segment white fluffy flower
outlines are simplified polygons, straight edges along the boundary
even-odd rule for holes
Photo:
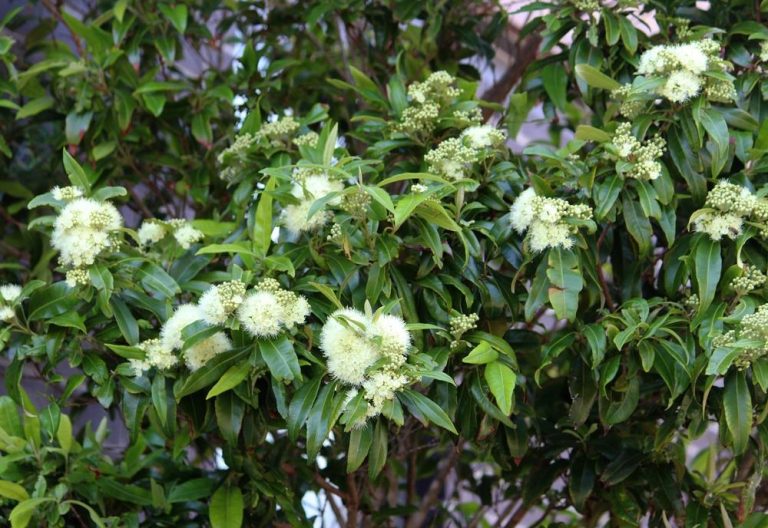
[[[165,226],[158,222],[148,221],[144,221],[138,231],[138,236],[141,247],[156,243],[163,239],[166,234],[166,230]]]
[[[494,127],[487,125],[480,126],[473,126],[466,129],[462,132],[461,136],[466,139],[470,147],[480,149],[495,146],[503,142],[505,138],[504,133]]]
[[[51,191],[53,198],[57,200],[71,200],[77,198],[83,197],[83,192],[81,188],[73,186],[63,187],[55,186]]]
[[[284,320],[284,325],[289,326],[298,325],[303,323],[309,315],[311,309],[307,299],[303,296],[297,296],[296,301],[285,309]]]
[[[204,319],[204,314],[198,306],[193,304],[183,304],[178,306],[174,313],[166,322],[161,331],[160,335],[162,347],[170,351],[183,348],[182,330],[187,326],[197,321]]]
[[[341,192],[343,188],[343,183],[337,180],[333,180],[324,174],[306,176],[301,182],[295,182],[290,193],[295,197],[300,200],[299,204],[291,204],[285,207],[283,213],[283,223],[288,230],[296,233],[304,231],[309,231],[319,228],[330,219],[331,215],[328,211],[317,211],[312,217],[308,218],[309,210],[314,202],[334,192]],[[334,206],[341,202],[341,197],[337,196],[328,201],[327,205]]]
[[[285,308],[274,293],[269,291],[255,290],[248,295],[238,309],[237,314],[239,320],[248,333],[255,337],[272,337],[278,334],[285,319]]]
[[[539,222],[534,222],[530,228],[530,242],[531,250],[535,252],[539,252],[549,247],[561,247],[565,249],[570,249],[574,244],[568,224]]]
[[[51,239],[52,246],[60,252],[60,259],[63,264],[78,267],[85,267],[93,264],[97,256],[105,250],[113,246],[113,240],[110,235],[115,231],[122,227],[122,218],[119,212],[112,204],[105,202],[99,202],[86,198],[77,198],[66,205],[56,219]]]
[[[346,308],[338,310],[331,315],[323,327],[320,338],[320,346],[328,362],[328,370],[334,377],[349,385],[359,385],[364,381],[366,370],[380,358],[380,352],[366,336],[366,332],[371,322],[365,314],[355,309]]]
[[[204,320],[211,325],[222,325],[232,313],[238,308],[245,298],[246,285],[239,281],[230,281],[212,287],[207,290],[199,300],[198,305],[202,311]]]
[[[537,196],[533,188],[529,187],[518,196],[511,208],[511,222],[514,229],[520,233],[524,232],[530,225],[534,216],[534,209],[533,205]]]
[[[190,224],[186,223],[174,230],[173,235],[180,246],[184,249],[188,249],[193,244],[199,241],[203,238],[204,234],[190,225]]]
[[[709,60],[707,56],[702,50],[700,46],[695,43],[689,43],[670,47],[670,51],[672,55],[678,62],[680,66],[686,69],[690,72],[697,75],[702,73],[707,70]]]
[[[663,96],[673,102],[682,103],[695,96],[701,91],[702,85],[702,79],[698,76],[688,71],[680,70],[682,71],[676,71],[670,74],[666,82],[659,92]]]
[[[694,228],[697,232],[702,232],[710,236],[710,238],[716,241],[724,237],[735,238],[741,234],[743,226],[743,218],[737,214],[716,212],[706,212],[699,215],[693,220]]]
[[[187,367],[193,371],[198,369],[203,366],[215,356],[232,348],[231,342],[223,332],[218,332],[187,349],[184,353],[184,360]]]
[[[0,287],[0,297],[7,302],[12,303],[17,300],[20,296],[23,288],[19,285],[13,284],[6,284],[1,286]]]
[[[370,377],[363,381],[362,386],[365,392],[365,397],[369,402],[369,407],[367,413],[368,417],[379,415],[386,402],[393,399],[397,391],[408,385],[409,379],[404,375],[385,370],[373,373]]]
[[[7,306],[2,306],[0,309],[0,321],[8,322],[15,318],[15,313],[13,309]]]
[[[402,318],[393,315],[383,314],[377,317],[373,322],[373,326],[377,335],[381,337],[383,349],[386,354],[391,356],[396,354],[403,355],[407,354],[411,341],[411,337],[405,322]]]
[[[646,51],[641,55],[640,62],[637,72],[640,74],[645,75],[655,73],[663,68],[663,62],[661,59],[662,46],[656,46]]]

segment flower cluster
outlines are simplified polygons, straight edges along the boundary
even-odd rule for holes
[[[561,199],[538,196],[532,188],[528,188],[517,198],[511,208],[511,219],[512,227],[520,233],[528,231],[527,239],[531,249],[537,253],[547,248],[560,247],[566,249],[573,247],[574,241],[573,236],[578,230],[578,223],[591,220],[592,214],[591,207],[581,204],[573,205]]]
[[[188,221],[181,219],[173,219],[166,221],[162,221],[154,219],[150,219],[143,222],[138,231],[139,242],[141,246],[148,246],[156,243],[162,240],[168,233],[172,233],[177,243],[184,249],[188,249],[193,244],[199,241],[204,237],[203,233],[193,227]]]
[[[724,181],[719,183],[708,193],[704,208],[697,211],[692,215],[690,221],[693,225],[695,231],[706,233],[714,240],[720,240],[723,236],[734,239],[741,234],[744,221],[759,208],[764,210],[764,207],[760,207],[757,199],[747,188]]]
[[[63,187],[55,186],[51,191],[53,198],[60,201],[70,201],[83,196],[83,191],[80,187],[72,186]]]
[[[237,136],[231,146],[224,150],[218,155],[217,160],[220,165],[227,165],[219,174],[220,178],[230,183],[238,180],[242,171],[246,164],[249,151],[258,141],[254,135],[249,133],[245,133]]]
[[[455,181],[466,178],[466,173],[473,163],[480,162],[494,155],[494,149],[502,145],[507,137],[502,131],[490,126],[475,126],[465,129],[459,137],[446,139],[425,155],[425,160],[428,164],[429,171]]]
[[[468,315],[460,314],[450,319],[449,324],[449,331],[454,340],[451,343],[451,348],[455,350],[463,346],[464,342],[462,338],[465,333],[476,328],[477,322],[480,320],[478,314],[473,313]]]
[[[760,45],[759,58],[761,62],[768,62],[768,40],[761,40]]]
[[[266,140],[271,144],[278,147],[284,144],[287,139],[299,130],[299,122],[295,120],[292,116],[286,116],[270,123],[264,123],[254,135],[257,141]]]
[[[722,78],[731,67],[729,63],[719,58],[720,47],[718,43],[710,39],[705,39],[682,44],[656,46],[646,51],[641,57],[637,73],[641,75],[659,77],[664,81],[654,92],[673,102],[683,103],[700,94],[703,90],[707,98],[713,101],[724,102],[732,101],[736,95],[733,82]],[[721,74],[720,78],[704,75],[706,71]]]
[[[619,109],[619,113],[623,116],[629,119],[633,119],[642,113],[645,109],[647,100],[643,96],[643,94],[634,92],[632,84],[625,84],[611,91],[611,97],[620,101]]]
[[[15,312],[12,305],[20,298],[22,292],[22,288],[20,285],[12,284],[6,284],[1,286],[0,287],[0,321],[8,322],[15,318]]]
[[[747,368],[753,361],[768,354],[768,304],[763,304],[753,313],[743,317],[736,330],[730,330],[714,338],[712,343],[716,347],[727,347],[740,348],[740,353],[733,363],[740,371]]]
[[[318,143],[319,139],[319,133],[311,131],[297,137],[293,139],[293,143],[297,146],[303,146],[316,147]]]
[[[300,177],[298,173],[294,175],[294,183],[290,194],[298,200],[297,204],[287,205],[282,212],[282,223],[290,232],[297,233],[314,230],[326,224],[333,216],[330,211],[323,209],[309,217],[310,208],[315,201],[323,198],[332,193],[340,193],[344,187],[341,181],[332,179],[326,174],[312,174]],[[334,196],[325,205],[336,206],[341,203],[341,196]]]
[[[199,299],[198,304],[203,314],[203,320],[212,325],[222,325],[231,316],[244,300],[246,292],[246,285],[240,281],[236,280],[219,284],[208,289]]]
[[[456,79],[445,71],[433,72],[424,82],[416,82],[408,86],[408,95],[411,103],[402,113],[400,121],[394,125],[394,131],[408,134],[431,133],[437,126],[441,111],[450,105],[460,94],[460,90],[455,86]],[[479,122],[482,117],[477,108],[471,109],[459,109],[454,111],[452,117],[458,125],[468,126]]]
[[[732,289],[741,295],[745,295],[754,290],[763,286],[766,282],[767,277],[763,272],[754,266],[746,265],[743,269],[742,275],[734,278],[731,282]]]
[[[309,303],[304,297],[283,289],[275,279],[264,279],[245,297],[237,310],[237,318],[244,329],[254,337],[274,337],[282,331],[304,322],[310,311]]]
[[[51,238],[51,245],[60,252],[59,259],[62,265],[79,268],[88,266],[93,264],[97,256],[106,251],[114,249],[118,243],[118,231],[123,225],[122,217],[116,208],[109,202],[101,202],[88,198],[78,197],[68,202],[61,211],[54,222],[54,228]]]
[[[662,166],[658,159],[663,155],[666,143],[659,135],[647,141],[639,141],[632,133],[630,123],[625,122],[618,125],[612,141],[622,159],[630,163],[629,169],[623,172],[630,177],[642,180],[655,180],[662,174]]]
[[[386,402],[393,399],[396,392],[413,380],[402,370],[411,344],[411,336],[402,318],[393,315],[364,313],[352,308],[344,308],[333,312],[323,327],[320,338],[320,346],[327,360],[328,370],[333,377],[346,384],[363,390],[365,398],[369,405],[367,412],[368,417],[378,415]]]

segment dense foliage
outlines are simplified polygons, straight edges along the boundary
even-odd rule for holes
[[[518,3],[369,1],[235,2],[120,0],[64,8],[46,0],[8,12],[0,23],[0,337],[5,393],[0,399],[0,524],[14,526],[300,526],[332,520],[346,526],[558,526],[762,526],[768,504],[765,482],[768,402],[768,119],[768,1],[563,1]],[[502,105],[478,95],[481,73],[504,42],[518,52],[519,80]],[[547,137],[514,154],[508,146],[538,111]],[[515,33],[508,16],[528,21]]]

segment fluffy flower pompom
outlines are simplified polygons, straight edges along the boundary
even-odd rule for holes
[[[255,337],[272,337],[277,335],[281,329],[281,324],[285,316],[285,310],[275,293],[269,291],[255,290],[247,296],[238,309],[237,313],[238,319],[248,333]]]
[[[328,369],[332,376],[349,385],[359,385],[364,381],[366,370],[378,360],[380,356],[379,351],[371,340],[367,338],[366,333],[370,324],[369,318],[363,313],[357,310],[349,308],[344,308],[333,313],[322,328],[320,339],[320,346],[328,362]]]
[[[232,349],[232,344],[226,335],[222,332],[218,332],[187,349],[184,353],[184,358],[185,364],[190,370],[194,371],[200,368],[217,355]]]
[[[512,205],[510,213],[512,226],[518,233],[524,232],[530,225],[534,216],[534,212],[533,203],[537,196],[533,188],[529,187],[520,194]]]
[[[227,319],[240,305],[243,301],[246,293],[246,288],[245,284],[239,281],[230,281],[210,288],[201,296],[198,305],[203,314],[203,319],[208,323],[212,325],[219,325],[224,323]]]
[[[187,223],[185,223],[174,230],[173,235],[180,246],[184,249],[188,249],[193,244],[199,241],[203,238],[204,234]]]
[[[122,217],[116,208],[108,202],[100,202],[87,198],[77,198],[66,205],[56,219],[51,239],[52,246],[60,252],[60,260],[62,264],[75,267],[83,267],[92,265],[99,254],[116,244],[111,234],[121,228],[123,223]]]
[[[393,315],[383,314],[373,320],[373,326],[377,335],[380,336],[382,344],[382,352],[386,355],[390,357],[398,355],[405,356],[408,352],[411,342],[411,337],[405,322],[402,318]]]
[[[506,137],[503,131],[499,130],[494,127],[487,125],[473,126],[466,129],[462,132],[461,137],[465,139],[469,146],[475,149],[480,149],[498,146],[505,141]]]
[[[660,94],[673,102],[682,103],[696,96],[701,90],[703,83],[700,77],[688,71],[677,71],[670,74],[666,83],[660,90]]]
[[[0,321],[9,322],[15,318],[15,313],[13,309],[7,306],[2,306],[0,309]]]
[[[17,300],[20,296],[23,288],[19,285],[13,284],[6,284],[1,286],[0,287],[0,298],[9,303],[12,303]]]
[[[144,221],[137,232],[139,240],[141,246],[146,246],[157,243],[165,237],[166,233],[166,228],[162,223],[151,221]]]
[[[182,330],[187,326],[197,321],[204,319],[204,314],[198,305],[191,304],[182,304],[177,307],[174,313],[166,322],[161,331],[160,337],[164,348],[170,351],[183,348]]]
[[[299,200],[299,204],[290,204],[284,208],[282,216],[282,223],[290,231],[296,233],[315,230],[328,222],[331,216],[328,211],[318,211],[310,218],[308,217],[310,208],[315,201],[335,192],[341,192],[344,186],[341,181],[330,179],[326,174],[313,174],[305,177],[300,181],[295,182],[290,193]],[[341,201],[341,197],[337,196],[328,201],[327,205],[336,207]]]

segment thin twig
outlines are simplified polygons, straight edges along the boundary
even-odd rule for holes
[[[440,492],[443,490],[449,473],[458,461],[461,453],[462,440],[459,439],[456,445],[452,446],[450,453],[430,485],[429,489],[423,498],[421,505],[417,511],[409,517],[406,528],[417,528],[421,527],[432,508],[438,500]]]

